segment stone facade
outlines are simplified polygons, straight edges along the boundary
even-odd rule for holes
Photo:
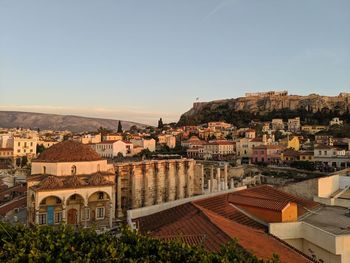
[[[196,168],[196,162],[191,159],[177,159],[175,160],[151,160],[139,162],[127,163],[116,163],[115,167],[117,178],[117,216],[121,217],[126,214],[126,210],[144,207],[185,198],[193,196],[196,193],[200,193],[201,185],[197,185],[202,181],[196,177],[200,176],[201,169]],[[198,175],[196,171],[200,173]]]
[[[113,226],[113,222],[115,218],[115,175],[113,165],[108,165],[107,160],[103,160],[88,146],[77,142],[69,141],[65,141],[51,147],[42,153],[37,159],[32,162],[32,169],[31,174],[27,179],[27,220],[29,225],[54,225],[65,223],[77,226],[88,227],[95,227],[102,230]]]

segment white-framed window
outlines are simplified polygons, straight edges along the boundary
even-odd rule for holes
[[[104,219],[105,215],[105,207],[97,207],[96,210],[96,219]]]
[[[90,219],[90,208],[83,208],[82,211],[82,220],[87,221],[91,220]]]
[[[55,219],[55,224],[58,224],[62,222],[62,211],[57,211],[56,213],[55,211],[55,216],[54,221]]]
[[[39,213],[39,224],[42,225],[47,224],[47,213]]]

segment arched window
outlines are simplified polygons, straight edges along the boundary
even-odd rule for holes
[[[76,175],[77,169],[75,165],[74,164],[71,168],[71,173],[72,175]]]
[[[43,173],[45,176],[46,172],[46,166],[43,166]]]

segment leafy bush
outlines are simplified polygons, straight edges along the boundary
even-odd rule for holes
[[[99,234],[92,230],[84,229],[75,230],[71,227],[62,225],[56,228],[50,227],[44,227],[30,228],[20,225],[13,226],[8,224],[0,223],[0,262],[82,262],[86,263],[91,262],[248,262],[253,263],[263,262],[243,249],[234,241],[230,242],[217,253],[206,252],[202,247],[194,247],[175,241],[168,242],[141,235],[128,229],[124,229],[121,234],[117,236],[109,233]],[[278,262],[278,257],[274,255],[268,262]]]

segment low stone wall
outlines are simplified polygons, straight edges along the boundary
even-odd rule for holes
[[[307,180],[301,182],[288,184],[284,186],[278,187],[278,189],[296,196],[303,197],[303,198],[313,200],[314,196],[318,196],[318,178],[316,178]]]

